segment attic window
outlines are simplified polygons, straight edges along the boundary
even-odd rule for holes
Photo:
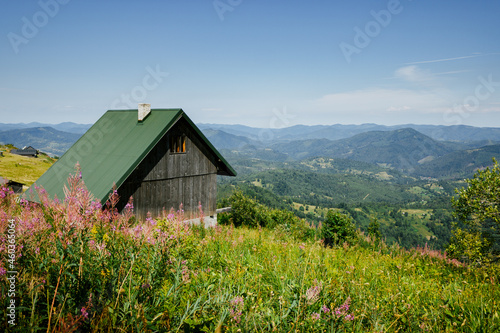
[[[184,135],[180,135],[176,136],[172,136],[171,138],[170,147],[170,152],[173,153],[185,153],[186,151],[186,136]]]

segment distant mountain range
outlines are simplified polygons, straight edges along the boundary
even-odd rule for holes
[[[49,127],[59,131],[72,133],[77,134],[84,134],[93,124],[79,124],[71,122],[65,122],[57,124],[50,124],[34,122],[29,123],[18,123],[12,124],[4,123],[0,123],[0,132],[10,130],[28,129],[32,128]]]
[[[350,159],[365,162],[381,165],[381,164],[398,169],[404,169],[415,166],[420,160],[428,158],[435,158],[446,154],[453,151],[443,143],[436,141],[425,135],[411,128],[406,128],[387,132],[379,131],[371,131],[355,135],[349,138],[332,141],[325,139],[316,139],[292,142],[273,145],[273,149],[287,154],[295,159],[301,159],[322,156],[326,157]]]
[[[320,157],[358,161],[401,171],[412,176],[440,178],[462,178],[471,176],[477,169],[492,166],[492,156],[500,160],[500,128],[479,128],[467,126],[436,126],[412,125],[413,127],[370,125],[294,126],[290,128],[270,130],[252,128],[239,125],[211,125],[214,129],[203,126],[205,133],[218,149],[225,149],[225,155],[242,170],[255,170],[256,160],[262,160],[272,162],[294,162]],[[324,136],[332,138],[339,137],[341,139],[329,139]],[[302,136],[309,139],[297,139]],[[421,132],[431,134],[434,138]],[[218,147],[217,142],[223,143]],[[441,140],[446,137],[448,141]]]
[[[33,128],[13,129],[0,132],[0,143],[5,144],[12,144],[19,148],[26,146],[31,146],[36,149],[54,156],[55,155],[61,156],[65,152],[81,137],[81,134],[65,132],[57,130],[51,127],[35,127]]]
[[[265,143],[272,143],[278,141],[288,141],[312,139],[322,139],[337,140],[351,137],[355,135],[371,131],[392,131],[405,128],[411,128],[435,140],[442,141],[452,141],[465,142],[490,140],[496,142],[500,142],[500,128],[490,127],[477,127],[462,125],[443,126],[441,125],[418,125],[412,124],[389,126],[373,124],[349,125],[343,125],[339,124],[331,125],[319,125],[311,126],[299,125],[278,129],[273,129],[255,128],[242,125],[204,124],[199,124],[198,127],[203,130],[208,129],[218,130],[238,136],[246,137],[255,141]]]
[[[440,178],[463,177],[472,174],[475,170],[492,164],[492,157],[500,158],[500,128],[481,128],[469,126],[460,126],[406,125],[390,126],[372,124],[354,125],[327,125],[307,126],[301,125],[279,129],[254,128],[241,125],[199,124],[200,128],[217,149],[221,150],[231,163],[244,170],[255,170],[256,164],[262,169],[272,166],[279,167],[284,163],[299,162],[321,157],[356,161],[400,171],[413,176]],[[36,123],[24,124],[0,124],[0,143],[6,144],[10,143],[18,147],[30,146],[52,155],[62,155],[91,125],[87,124],[63,123],[57,125]]]

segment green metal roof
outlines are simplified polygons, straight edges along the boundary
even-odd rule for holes
[[[141,122],[138,121],[138,109],[133,110],[111,110],[106,112],[66,153],[32,185],[28,191],[38,186],[42,186],[52,198],[64,199],[64,185],[67,185],[68,174],[75,173],[76,162],[80,164],[82,178],[86,186],[96,199],[104,203],[111,192],[114,184],[119,188],[127,178],[166,133],[181,117],[187,120],[201,138],[219,159],[222,167],[220,174],[235,176],[236,172],[181,109],[152,109],[150,114]],[[33,200],[38,201],[35,193]]]

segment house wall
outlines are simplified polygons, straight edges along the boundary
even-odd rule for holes
[[[161,216],[164,209],[168,212],[172,207],[177,211],[182,203],[186,218],[198,217],[198,206],[200,202],[205,215],[209,216],[215,214],[216,206],[216,180],[217,170],[216,158],[182,117],[159,142],[118,190],[121,200],[117,208],[122,209],[131,195],[134,201],[134,211],[137,217],[144,219],[149,211],[152,216]],[[170,136],[186,135],[186,153],[170,153]]]

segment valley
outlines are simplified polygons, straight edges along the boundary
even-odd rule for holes
[[[428,245],[432,248],[444,249],[450,236],[451,224],[454,220],[450,200],[455,193],[455,189],[464,186],[463,178],[471,177],[476,170],[492,165],[492,157],[500,159],[500,130],[496,128],[478,128],[467,126],[434,126],[414,125],[386,126],[371,124],[357,125],[301,126],[279,129],[260,129],[237,125],[201,124],[200,128],[206,136],[236,170],[239,176],[230,178],[218,177],[218,206],[223,206],[234,192],[238,191],[271,208],[287,210],[317,226],[323,221],[329,209],[339,210],[351,216],[360,230],[366,231],[371,220],[377,219],[381,226],[381,231],[388,244],[397,243],[406,248]],[[31,145],[51,155],[61,155],[77,140],[88,125],[67,123],[58,125],[40,124],[35,127],[20,126],[16,129],[13,124],[0,124],[0,143],[13,143],[18,146]],[[0,175],[23,180],[28,184],[32,183],[40,172],[30,179],[12,172],[5,164],[0,164]],[[48,168],[51,163],[46,163],[43,167]]]

